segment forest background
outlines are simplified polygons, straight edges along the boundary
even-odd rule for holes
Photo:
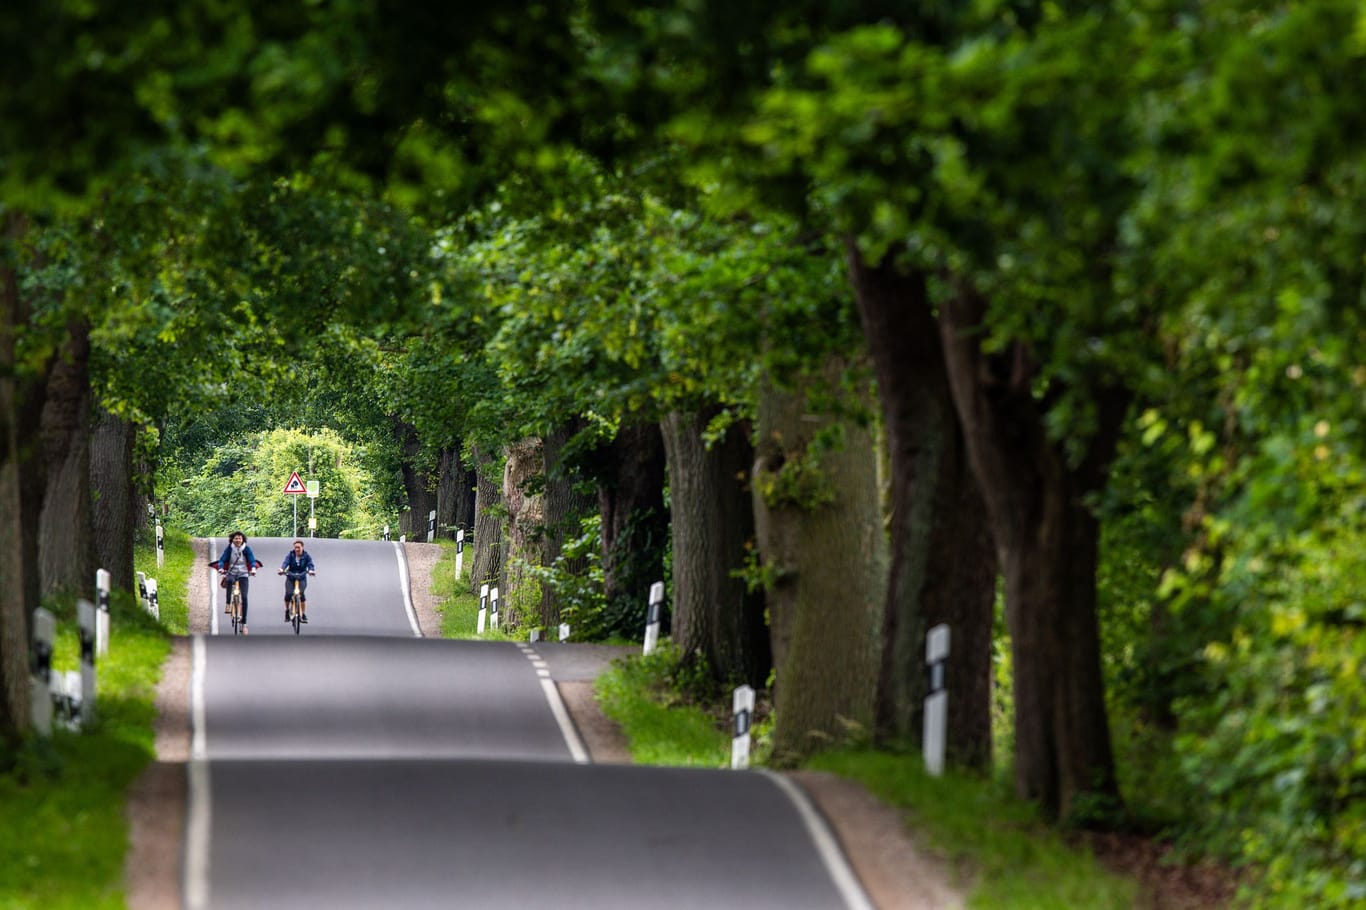
[[[1232,2],[783,4],[539,2],[442,10],[341,0],[283,9],[260,3],[154,3],[119,12],[79,3],[16,3],[0,14],[0,206],[0,737],[8,751],[28,733],[28,627],[42,598],[82,585],[99,563],[132,588],[131,537],[149,502],[197,533],[281,532],[283,497],[260,496],[311,456],[327,534],[369,536],[385,520],[414,535],[428,511],[474,535],[473,580],[500,579],[527,624],[574,616],[583,634],[637,636],[649,583],[667,579],[673,639],[715,681],[773,686],[775,761],[792,762],[857,730],[888,749],[916,746],[927,627],[953,626],[951,760],[968,769],[1006,768],[1017,792],[1063,825],[1160,827],[1252,869],[1266,906],[1352,906],[1366,899],[1366,678],[1363,674],[1363,213],[1366,11],[1346,0],[1279,6]]]

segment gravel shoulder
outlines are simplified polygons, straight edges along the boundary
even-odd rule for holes
[[[175,638],[157,690],[156,757],[130,789],[127,810],[130,827],[130,846],[125,865],[126,900],[131,910],[173,910],[182,906],[180,861],[186,811],[186,769],[190,751],[189,710],[190,638]],[[879,910],[952,910],[966,905],[949,865],[915,843],[898,811],[882,804],[858,784],[819,772],[796,772],[788,775],[808,796],[840,844],[873,903]],[[605,668],[622,649],[587,645],[576,647],[575,671],[556,681],[561,697],[595,763],[630,763],[629,749],[620,729],[600,711],[593,693],[592,674],[581,671],[585,661]],[[423,636],[438,637],[441,626],[437,602],[429,588],[432,569],[440,558],[441,548],[435,544],[404,543],[413,604]],[[189,593],[191,634],[207,634],[210,625],[208,573],[193,573]],[[195,540],[197,566],[208,562],[207,542]]]

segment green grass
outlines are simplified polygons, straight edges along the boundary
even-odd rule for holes
[[[457,587],[455,579],[456,554],[454,541],[437,541],[443,547],[441,557],[431,570],[430,591],[438,602],[436,608],[441,617],[441,633],[443,638],[506,641],[514,639],[502,630],[487,629],[482,637],[476,633],[479,604],[478,594],[467,591],[463,584],[467,583],[474,550],[466,548],[462,568],[462,584]]]
[[[615,661],[611,669],[597,678],[595,692],[604,713],[619,724],[628,741],[633,760],[641,764],[682,766],[729,767],[731,742],[729,731],[718,728],[715,718],[699,707],[687,704],[668,687],[667,678],[677,660],[676,652],[666,644],[650,655]]]
[[[1105,872],[1089,853],[1070,847],[1057,832],[1040,822],[1032,806],[1006,795],[998,782],[949,772],[938,778],[925,774],[920,756],[866,751],[843,751],[816,755],[807,766],[858,781],[885,803],[905,810],[907,825],[926,836],[930,845],[960,868],[971,870],[970,907],[982,910],[1067,910],[1074,908],[1127,910],[1135,905],[1135,884]]]
[[[158,604],[162,623],[171,634],[188,635],[188,581],[193,570],[208,571],[206,566],[195,566],[195,557],[190,537],[183,532],[166,528],[163,539],[165,547],[163,567],[157,568],[155,546],[137,548],[135,552],[135,569],[158,581]]]
[[[184,625],[186,580],[194,559],[186,536],[167,534],[166,564],[158,574],[163,625],[154,622],[131,593],[115,591],[111,599],[110,654],[99,659],[96,719],[80,733],[57,730],[50,739],[29,738],[15,754],[0,754],[0,908],[7,910],[124,908],[123,865],[129,839],[124,811],[127,788],[154,756],[155,687],[170,646],[166,620]],[[53,666],[62,670],[78,668],[79,652],[74,597],[47,603],[59,621]],[[155,550],[139,547],[135,563],[155,567]]]

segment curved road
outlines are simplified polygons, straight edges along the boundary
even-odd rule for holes
[[[867,908],[867,900],[818,815],[790,782],[765,773],[590,764],[557,694],[547,663],[532,645],[421,639],[412,609],[401,547],[392,542],[309,540],[319,571],[308,588],[310,620],[298,637],[283,620],[283,581],[274,574],[290,540],[257,538],[248,542],[266,566],[250,589],[250,637],[234,637],[226,621],[195,641],[191,701],[193,733],[184,895],[188,908],[528,908]],[[223,614],[215,583],[214,620]]]

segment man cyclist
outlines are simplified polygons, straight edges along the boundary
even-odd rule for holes
[[[291,551],[285,557],[277,574],[286,575],[284,596],[285,606],[285,622],[289,621],[289,604],[293,591],[293,581],[298,580],[301,604],[301,623],[307,623],[306,608],[306,598],[307,576],[315,575],[315,566],[312,556],[305,550],[303,540],[296,539],[293,543]]]
[[[241,598],[241,634],[247,634],[247,622],[249,578],[256,574],[256,569],[263,565],[255,557],[250,547],[246,545],[246,536],[240,531],[233,531],[229,536],[229,543],[217,561],[211,564],[219,571],[223,579],[221,586],[230,591],[234,582],[238,582]],[[225,612],[231,612],[230,599]]]

